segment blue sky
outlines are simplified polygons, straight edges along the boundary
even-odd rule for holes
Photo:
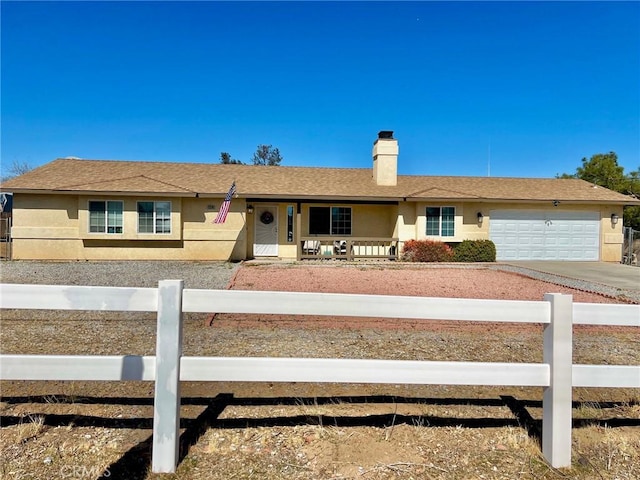
[[[497,176],[552,177],[561,172],[574,172],[583,157],[615,150],[627,173],[640,167],[640,2],[52,2],[1,2],[2,169],[16,161],[38,166],[59,157],[218,163],[221,151],[248,162],[259,143],[280,148],[284,165],[370,168],[372,144],[380,130],[393,130],[400,145],[399,174],[487,176]]]

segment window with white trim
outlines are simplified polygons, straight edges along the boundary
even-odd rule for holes
[[[351,235],[352,229],[352,211],[351,207],[309,207],[309,234],[314,235]]]
[[[432,236],[451,237],[455,236],[455,207],[426,207],[426,236]]]
[[[171,234],[171,202],[163,201],[143,201],[137,202],[138,222],[138,233],[161,234]]]
[[[89,219],[89,233],[123,234],[123,201],[88,201]]]

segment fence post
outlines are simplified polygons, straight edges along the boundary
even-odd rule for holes
[[[174,473],[177,467],[178,457],[180,413],[180,360],[182,353],[182,304],[183,280],[164,280],[159,282],[158,295],[157,332],[156,355],[154,412],[152,458],[152,473]]]
[[[550,371],[550,385],[543,390],[542,449],[545,458],[554,468],[571,467],[572,391],[572,338],[573,316],[572,296],[560,294],[545,294],[544,300],[550,302],[551,312],[550,323],[545,325],[543,340],[543,362],[549,365]]]

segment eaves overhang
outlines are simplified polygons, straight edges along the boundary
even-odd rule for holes
[[[413,203],[436,202],[462,202],[485,203],[514,204],[540,204],[557,202],[561,204],[584,205],[640,206],[640,199],[629,197],[622,199],[575,199],[559,197],[555,198],[492,198],[473,196],[444,196],[440,197],[432,196],[426,197],[406,196],[327,195],[310,195],[288,194],[282,195],[245,193],[247,194],[236,194],[234,198],[257,202],[261,201],[282,202],[330,202],[389,203],[408,202]],[[42,189],[26,188],[6,189],[6,193],[23,194],[96,196],[111,197],[120,197],[124,196],[139,197],[201,198],[223,198],[227,192],[214,193],[210,192],[178,192],[156,191],[111,191],[89,190]]]
[[[16,188],[11,190],[11,193],[28,194],[62,195],[100,196],[109,197],[117,196],[154,197],[172,197],[193,198],[198,196],[198,194],[191,192],[187,193],[183,192],[149,192],[127,191],[111,191],[89,190],[58,190],[34,189]],[[223,193],[217,197],[226,195]]]
[[[249,201],[261,201],[284,202],[288,201],[293,202],[316,202],[320,201],[333,202],[358,202],[362,203],[371,202],[384,202],[397,203],[403,199],[400,197],[356,196],[326,195],[277,195],[279,196],[262,194],[248,194],[244,195],[239,195],[238,198],[245,198]]]
[[[640,200],[614,200],[600,199],[586,200],[582,199],[580,200],[564,198],[528,199],[519,198],[515,199],[469,197],[471,198],[447,197],[424,197],[420,198],[412,197],[406,197],[404,201],[416,203],[433,202],[462,202],[485,203],[523,204],[539,203],[540,204],[548,203],[552,204],[556,200],[559,204],[584,205],[606,205],[629,206],[636,206],[640,205]]]

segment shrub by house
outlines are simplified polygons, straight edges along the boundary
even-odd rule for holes
[[[496,262],[496,248],[494,243],[490,240],[465,240],[454,247],[454,261],[459,262]]]
[[[402,260],[413,262],[450,262],[454,261],[454,251],[450,246],[442,242],[427,240],[410,240],[405,242],[402,254]]]

